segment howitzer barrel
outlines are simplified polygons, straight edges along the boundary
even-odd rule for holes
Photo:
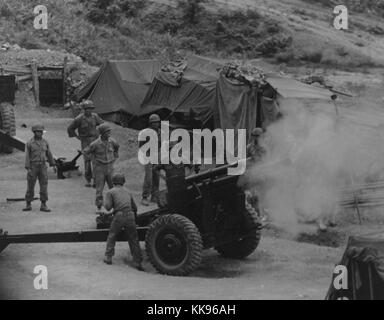
[[[234,167],[238,166],[239,162],[235,162],[237,163],[223,165],[204,171],[200,173],[188,176],[186,179],[187,184],[199,183],[200,182],[207,179],[214,179],[224,175],[226,176],[228,173],[228,169]],[[250,158],[245,159],[248,161]]]

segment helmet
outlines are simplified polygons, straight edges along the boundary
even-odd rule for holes
[[[153,115],[150,115],[149,119],[149,123],[160,122],[161,122],[161,120],[159,116],[160,115],[155,114],[151,114]]]
[[[125,182],[125,176],[122,174],[114,174],[112,178],[113,185],[114,184],[123,185]]]
[[[103,123],[99,125],[98,128],[99,134],[102,135],[107,132],[111,132],[111,129],[109,125],[105,123]]]
[[[95,107],[93,101],[89,100],[86,100],[81,103],[83,109],[95,109]]]
[[[258,127],[257,127],[253,129],[251,133],[252,136],[259,136],[263,134],[263,129]]]
[[[35,124],[37,125],[33,125],[32,128],[32,132],[39,131],[44,131],[44,126],[41,124]]]

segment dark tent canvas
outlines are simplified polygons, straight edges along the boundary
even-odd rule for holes
[[[77,101],[87,98],[92,100],[95,104],[95,112],[101,115],[104,119],[124,125],[134,127],[139,125],[135,124],[141,105],[150,85],[161,66],[160,62],[156,60],[136,60],[134,61],[107,61],[101,68],[79,92],[76,97]]]
[[[214,100],[217,79],[219,75],[218,71],[223,65],[220,60],[210,59],[194,55],[187,58],[187,66],[183,73],[181,80],[177,83],[170,72],[159,72],[156,76],[144,100],[140,114],[143,116],[148,116],[152,113],[156,113],[160,115],[162,119],[181,126],[193,128],[204,127],[212,127],[212,108]]]
[[[266,84],[261,90],[254,86],[229,79],[222,75],[219,78],[217,82],[214,102],[213,107],[214,122],[216,128],[231,129],[247,129],[248,136],[255,126],[266,126],[276,120],[281,110],[290,102],[294,99],[300,100],[309,99],[315,100],[330,101],[333,94],[330,90],[306,84],[297,80],[273,74],[266,74],[265,78]]]
[[[332,280],[326,299],[332,300],[343,299],[364,300],[368,299],[380,300],[384,299],[384,233],[380,232],[363,236],[354,236],[349,238],[347,247],[341,260],[338,265],[345,266],[347,270],[347,277],[346,288],[335,288],[334,283],[336,274],[334,274]],[[341,283],[336,279],[337,284]]]

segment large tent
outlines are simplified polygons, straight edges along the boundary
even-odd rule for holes
[[[275,120],[281,114],[281,110],[290,104],[290,100],[303,100],[310,99],[329,103],[336,97],[330,90],[306,84],[294,79],[275,74],[265,74],[265,84],[262,88],[230,79],[221,74],[216,85],[215,97],[213,105],[213,111],[215,127],[226,129],[247,129],[248,135],[255,126],[266,126]]]
[[[139,127],[137,116],[140,110],[141,105],[150,85],[161,66],[160,62],[156,60],[117,61],[111,60],[104,63],[100,69],[78,93],[75,97],[77,101],[88,98],[94,101],[96,107],[95,112],[101,115],[104,119],[121,124],[125,126],[135,127]]]
[[[206,58],[196,55],[192,55],[187,57],[185,69],[182,72],[182,77],[177,80],[171,71],[162,71],[157,74],[144,100],[140,113],[141,116],[147,117],[152,113],[156,113],[160,115],[163,120],[169,120],[171,124],[175,124],[186,127],[213,127],[212,109],[216,87],[216,82],[219,76],[219,69],[225,64],[222,60]]]

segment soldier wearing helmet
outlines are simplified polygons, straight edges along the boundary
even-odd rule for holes
[[[72,121],[68,127],[67,131],[69,137],[75,137],[80,140],[81,144],[81,149],[85,149],[89,145],[98,138],[97,126],[98,126],[104,122],[97,114],[92,112],[96,108],[91,100],[87,100],[81,103],[84,112],[78,116]],[[93,173],[92,166],[92,162],[90,158],[86,156],[83,156],[84,160],[84,174],[86,181],[86,186],[91,188],[92,184]]]
[[[111,128],[107,123],[103,123],[97,128],[100,136],[87,147],[83,150],[83,154],[91,158],[94,166],[94,178],[96,189],[96,197],[95,204],[97,207],[97,212],[100,212],[103,204],[103,190],[106,182],[109,188],[113,188],[112,178],[115,160],[118,158],[119,145],[111,136]]]
[[[113,209],[113,214],[114,216],[110,228],[107,240],[106,247],[105,257],[103,261],[107,264],[112,264],[112,259],[114,252],[116,237],[122,232],[124,232],[129,244],[131,254],[132,254],[136,269],[143,271],[141,249],[139,243],[135,217],[137,212],[137,207],[129,191],[124,187],[125,181],[124,175],[120,174],[114,174],[112,179],[114,187],[106,192],[104,206],[108,211]]]
[[[175,153],[171,153],[172,149],[180,142],[177,141],[165,141],[163,144],[163,149],[168,148],[169,156],[169,163],[167,164],[160,163],[160,164],[155,166],[155,170],[159,172],[164,169],[165,176],[158,174],[165,179],[167,190],[167,204],[172,213],[176,213],[183,208],[186,204],[185,198],[183,197],[185,194],[187,186],[185,181],[186,175],[186,169],[187,167],[191,168],[190,159],[184,158],[182,154],[180,154],[180,148],[179,151],[178,160],[180,160],[180,164],[175,164],[175,159],[171,155]]]
[[[34,137],[27,142],[25,151],[26,153],[25,164],[25,168],[28,172],[27,177],[27,190],[25,198],[26,200],[26,206],[22,211],[31,211],[32,207],[31,204],[34,198],[34,189],[37,180],[39,180],[40,190],[40,196],[41,204],[40,211],[47,212],[51,211],[46,204],[48,200],[48,176],[46,163],[48,162],[51,167],[55,167],[55,162],[50,149],[48,142],[42,138],[44,131],[44,126],[40,124],[37,124],[31,127],[34,134]]]
[[[142,197],[142,201],[141,201],[143,205],[148,206],[149,202],[148,198],[151,197],[150,200],[152,202],[157,203],[159,191],[159,178],[158,171],[154,169],[154,164],[149,163],[144,166],[145,172],[143,187]],[[157,132],[159,144],[161,139],[161,118],[156,114],[151,114],[148,121],[149,123],[149,128]],[[159,152],[160,150],[160,143],[159,145]],[[141,143],[144,144],[145,142]]]

